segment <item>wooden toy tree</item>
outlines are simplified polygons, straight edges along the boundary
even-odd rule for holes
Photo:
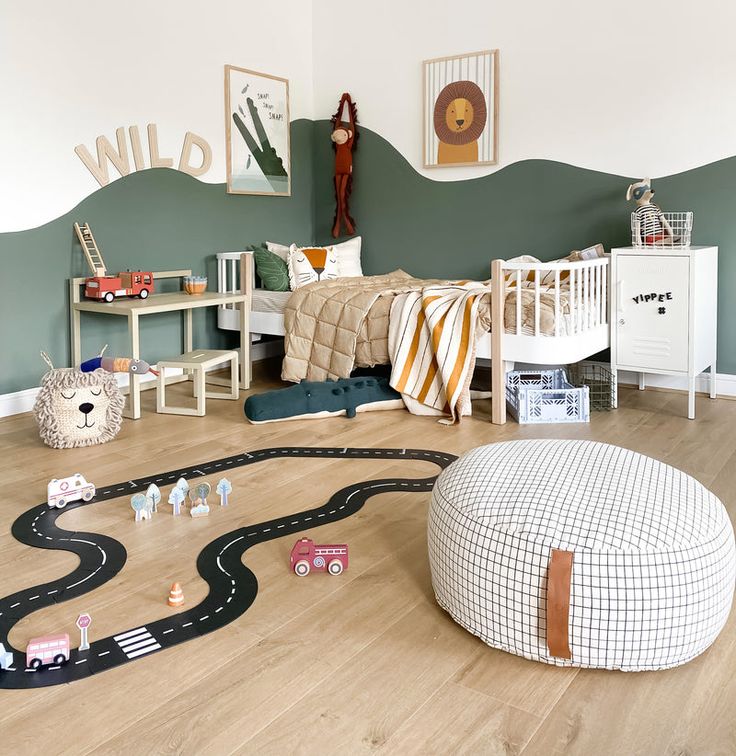
[[[135,512],[135,521],[138,522],[150,518],[150,513],[148,509],[146,496],[141,493],[136,493],[131,498],[131,506]]]
[[[228,506],[228,496],[232,491],[232,485],[230,481],[226,478],[222,478],[217,485],[216,491],[220,497],[220,502],[221,506]]]
[[[179,516],[181,513],[181,506],[184,502],[186,498],[184,491],[176,485],[172,490],[168,498],[168,503],[172,505],[174,516]]]
[[[146,498],[148,503],[148,507],[151,512],[157,512],[157,506],[161,499],[161,494],[160,489],[153,483],[149,485],[149,486],[146,492]]]

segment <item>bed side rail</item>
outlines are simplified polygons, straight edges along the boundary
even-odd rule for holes
[[[572,336],[609,323],[609,256],[586,261],[535,263],[492,261],[492,316],[493,332],[504,332],[505,320],[505,303],[509,294],[525,291],[527,296],[515,296],[515,328],[509,335],[559,336],[564,317],[568,318],[567,335]],[[554,334],[543,334],[540,326],[541,316],[540,302],[542,295],[553,297]],[[533,306],[533,323],[532,332],[522,330],[523,317],[522,308],[524,304]]]

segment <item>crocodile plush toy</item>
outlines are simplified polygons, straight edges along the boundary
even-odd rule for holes
[[[260,423],[296,419],[314,419],[323,417],[345,415],[352,419],[358,412],[404,408],[404,404],[399,393],[389,386],[387,378],[363,377],[321,382],[310,382],[304,381],[297,385],[248,397],[244,406],[246,418],[252,423]]]

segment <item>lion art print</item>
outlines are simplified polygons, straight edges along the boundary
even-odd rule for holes
[[[43,376],[41,387],[34,406],[34,414],[38,423],[40,436],[47,445],[54,448],[70,448],[87,446],[106,442],[114,438],[120,430],[125,401],[113,374],[100,369],[85,373],[73,368],[53,368]]]
[[[437,160],[438,164],[464,164],[478,162],[478,140],[485,128],[487,117],[487,108],[485,96],[479,86],[471,81],[463,80],[451,82],[441,90],[435,102],[433,116],[435,132],[439,140]]]

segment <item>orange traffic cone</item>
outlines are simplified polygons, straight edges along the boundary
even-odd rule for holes
[[[183,591],[181,586],[178,582],[174,582],[171,587],[169,596],[168,601],[168,605],[172,607],[178,607],[182,606],[184,602]]]

